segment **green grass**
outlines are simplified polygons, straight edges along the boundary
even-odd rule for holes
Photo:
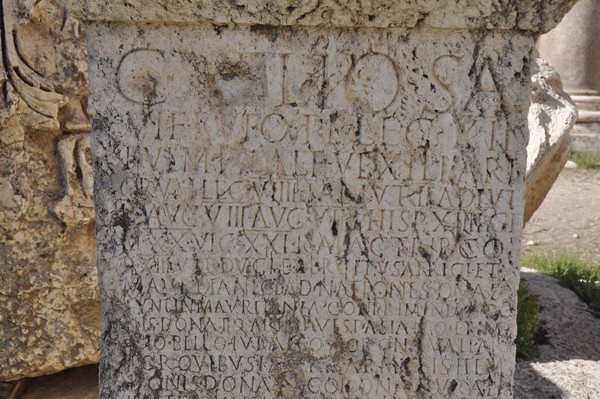
[[[590,312],[600,318],[600,289],[596,286],[596,282],[600,281],[600,265],[596,265],[579,257],[566,254],[561,255],[547,256],[535,255],[527,256],[522,259],[522,266],[538,270],[559,280],[560,284],[576,293],[589,307]]]
[[[566,254],[548,256],[538,255],[530,255],[522,258],[522,266],[538,270],[559,280],[560,284],[570,289],[578,295],[589,307],[590,312],[600,318],[600,288],[597,287],[596,282],[600,281],[600,266],[577,256]],[[538,344],[544,340],[544,333],[539,316],[539,307],[537,303],[537,295],[530,293],[527,287],[523,282],[519,285],[518,294],[517,325],[517,358],[529,361],[538,355]]]
[[[517,337],[516,341],[517,349],[517,359],[530,360],[539,355],[538,346],[541,329],[541,322],[538,316],[539,312],[539,307],[537,303],[537,295],[533,294],[527,289],[527,285],[523,282],[519,284],[518,292],[517,325]]]
[[[572,151],[570,156],[570,160],[576,163],[578,168],[587,169],[600,169],[600,154],[596,153],[592,153],[576,151]]]

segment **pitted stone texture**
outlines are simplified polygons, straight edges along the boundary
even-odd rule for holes
[[[71,18],[53,1],[19,1],[3,0],[2,5],[2,61],[0,65],[0,80],[4,88],[0,113],[0,239],[0,332],[0,382],[55,372],[70,367],[98,361],[100,312],[96,265],[92,194],[83,177],[91,177],[88,139],[91,126],[83,110],[87,103],[87,66],[85,60],[85,38],[77,22]]]
[[[231,1],[209,0],[160,0],[156,1],[132,0],[121,2],[106,0],[61,0],[75,16],[87,21],[156,22],[172,22],[187,23],[210,22],[221,24],[287,26],[383,27],[463,29],[508,29],[540,32],[552,29],[566,12],[577,0],[548,1],[544,0],[415,0],[408,1],[386,0],[357,0],[341,2],[334,0],[310,0],[306,1],[292,0],[239,0]]]
[[[102,398],[213,397],[247,398],[350,397],[477,397],[511,398],[514,366],[515,306],[523,206],[527,109],[530,95],[528,69],[534,38],[513,33],[433,33],[396,30],[297,29],[287,28],[92,24],[89,29],[91,111],[95,128],[93,136],[101,293],[105,302],[100,390]]]
[[[530,137],[527,149],[527,167],[525,201],[524,222],[528,221],[541,204],[569,158],[571,146],[571,139],[570,132],[577,119],[577,109],[575,104],[568,94],[562,90],[560,75],[545,61],[537,58],[532,65],[532,102],[529,109],[528,121]]]

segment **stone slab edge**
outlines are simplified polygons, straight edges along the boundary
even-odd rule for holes
[[[59,0],[73,16],[84,21],[109,22],[174,23],[196,23],[203,22],[219,24],[286,26],[317,26],[386,28],[397,27],[408,28],[517,30],[541,33],[548,31],[558,24],[563,16],[578,0],[560,0],[556,1],[540,0],[424,0],[408,1],[386,0],[359,0],[344,4],[331,0],[311,0],[299,2],[294,0],[244,0],[224,2],[220,0],[129,0],[116,2],[112,0]]]

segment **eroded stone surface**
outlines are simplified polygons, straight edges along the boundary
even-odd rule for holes
[[[235,3],[185,2],[120,3],[96,1],[66,1],[77,14],[90,22],[91,103],[95,132],[93,136],[101,291],[105,300],[100,395],[105,398],[206,397],[513,397],[514,319],[525,166],[526,112],[529,103],[528,66],[536,32],[550,28],[572,1],[451,2],[411,2],[361,2],[354,4],[239,1]],[[449,32],[431,28],[461,28]]]
[[[85,60],[85,38],[77,22],[71,18],[53,1],[19,1],[3,0],[2,5],[2,61],[0,65],[0,79],[3,85],[3,95],[0,107],[0,244],[0,309],[0,382],[54,372],[69,367],[98,361],[100,312],[97,280],[92,201],[89,138],[90,123],[83,110],[87,104],[87,66]]]
[[[528,121],[530,137],[527,147],[527,167],[525,201],[524,222],[526,223],[539,207],[562,170],[570,155],[571,143],[570,132],[577,119],[577,109],[574,102],[562,88],[560,76],[545,60],[537,59],[532,63],[532,102],[529,109]]]
[[[105,398],[206,397],[412,397],[416,395],[509,398],[513,394],[515,288],[518,283],[518,252],[522,219],[529,57],[534,38],[512,33],[435,33],[392,30],[279,29],[200,26],[162,27],[95,24],[90,27],[92,113],[96,131],[91,143],[96,157],[96,193],[101,291],[105,299],[100,395]]]
[[[357,0],[342,2],[334,0],[310,0],[306,1],[290,0],[243,0],[229,1],[209,0],[197,1],[175,0],[159,0],[150,2],[142,0],[130,0],[126,2],[116,2],[108,0],[61,0],[74,15],[85,20],[112,22],[166,22],[192,23],[205,22],[224,24],[287,26],[386,27],[460,29],[505,29],[544,32],[551,29],[577,0],[548,1],[544,0],[426,0],[399,1],[391,0]]]
[[[14,311],[2,320],[4,359],[9,364],[0,364],[0,379],[13,379],[56,371],[74,365],[97,361],[98,308],[92,226],[94,215],[92,204],[89,135],[90,124],[84,111],[86,100],[86,71],[82,28],[77,21],[67,16],[51,1],[8,1],[3,2],[4,16],[5,57],[6,107],[2,112],[2,145],[4,173],[0,180],[0,205],[3,209],[3,253],[8,262],[0,274],[8,282],[4,289],[4,308]],[[383,4],[379,2],[369,3],[372,10],[379,11],[384,7],[402,7],[402,17],[392,13],[362,15],[354,5],[340,9],[324,2],[309,13],[305,3],[287,5],[285,18],[274,7],[266,12],[262,5],[249,5],[236,21],[269,21],[275,24],[395,26],[459,26],[469,19],[471,28],[482,24],[474,16],[484,16],[497,6],[463,8],[449,16],[443,8],[426,13],[427,3],[422,1],[418,6],[405,3]],[[138,15],[129,13],[134,3],[130,2],[127,14],[115,3],[95,17],[107,19],[153,19],[166,10],[154,7],[160,3],[145,4]],[[512,15],[507,26],[517,21],[520,27],[545,26],[557,18],[550,18],[540,25],[522,13],[515,17],[519,4],[506,8],[504,15]],[[199,14],[171,1],[168,11],[189,21],[196,20]],[[238,89],[234,81],[220,84],[229,97],[255,95],[251,91]],[[374,111],[386,103],[385,90],[398,90],[380,82],[372,88],[384,92],[380,99],[371,99]],[[208,7],[204,18],[218,12],[226,19],[234,12],[230,6],[221,4],[219,9]],[[368,87],[355,75],[347,91],[350,95]],[[363,59],[365,67],[373,67],[381,58],[374,56]],[[566,6],[549,3],[544,5],[546,10],[556,10]],[[384,61],[380,66],[382,76],[391,71]],[[500,20],[496,17],[486,21],[493,25]]]

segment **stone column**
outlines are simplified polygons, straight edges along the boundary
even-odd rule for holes
[[[92,133],[100,281],[103,307],[101,398],[317,398],[512,397],[515,360],[516,310],[529,97],[529,65],[537,34],[550,28],[573,1],[509,1],[500,10],[484,2],[376,1],[360,3],[273,1],[154,1],[66,0],[73,13],[88,23]]]
[[[579,109],[579,117],[572,133],[575,137],[574,147],[578,150],[588,151],[592,150],[600,152],[600,3],[596,0],[580,0],[556,28],[541,37],[538,45],[541,57],[547,59],[557,70],[561,75],[565,89],[572,97]]]

